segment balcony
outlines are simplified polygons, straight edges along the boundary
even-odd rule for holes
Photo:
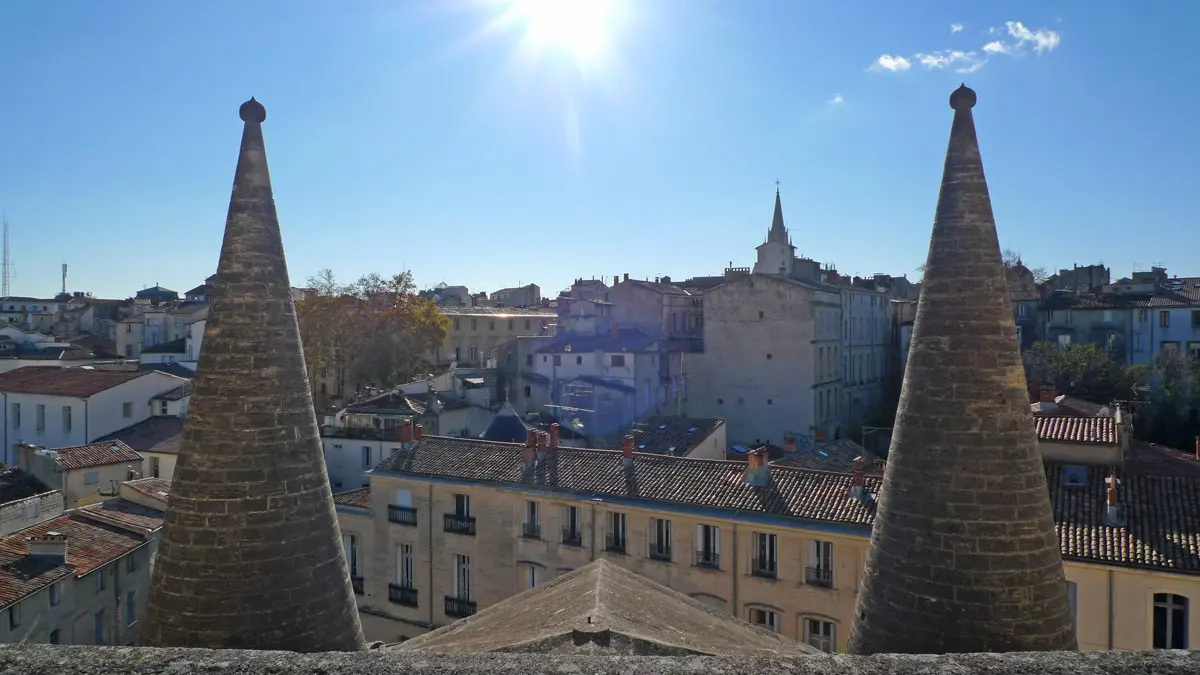
[[[709,551],[696,551],[696,567],[720,570],[719,554]]]
[[[418,607],[418,590],[407,585],[389,584],[389,602],[396,604],[411,607]]]
[[[757,577],[769,579],[778,579],[777,566],[777,561],[773,559],[753,559],[751,562],[751,574]]]
[[[405,507],[394,505],[388,505],[388,520],[393,523],[406,526],[414,527],[417,525],[416,512],[416,508]]]
[[[562,533],[562,544],[576,547],[580,547],[582,543],[581,533],[579,530],[570,528],[563,528]]]
[[[470,536],[475,536],[476,532],[475,521],[474,517],[451,514],[444,514],[444,528],[445,532]]]
[[[457,598],[452,596],[445,596],[445,614],[449,617],[462,618],[470,616],[476,613],[477,606],[476,602],[468,599]]]
[[[351,580],[354,593],[357,595],[364,595],[364,578],[361,576],[351,576]]]
[[[817,567],[806,567],[806,584],[816,586],[832,588],[832,570],[827,568]]]
[[[626,541],[624,536],[620,534],[606,533],[605,548],[607,552],[624,555],[626,552]]]
[[[540,539],[540,525],[536,523],[523,523],[522,532],[522,538],[536,540]]]
[[[672,561],[671,548],[669,545],[658,543],[651,543],[649,547],[648,555],[649,559],[668,562]]]

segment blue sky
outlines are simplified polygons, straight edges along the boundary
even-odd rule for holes
[[[787,222],[799,251],[849,273],[911,273],[924,262],[951,117],[946,96],[963,80],[980,94],[975,113],[1002,244],[1021,251],[1028,265],[1054,267],[1103,261],[1121,276],[1137,264],[1165,263],[1173,274],[1200,275],[1192,256],[1199,249],[1195,63],[1200,2],[837,2],[826,0],[616,0],[605,18],[554,30],[543,15],[533,23],[499,0],[110,2],[64,1],[0,4],[0,198],[11,224],[13,294],[46,295],[58,291],[61,262],[70,264],[69,288],[120,298],[157,282],[183,292],[215,270],[241,129],[236,108],[253,94],[267,106],[266,140],[293,284],[328,265],[342,278],[411,269],[422,288],[444,281],[487,290],[534,281],[550,296],[579,276],[685,277],[720,273],[726,264],[749,265],[769,226],[776,178],[781,182]]]

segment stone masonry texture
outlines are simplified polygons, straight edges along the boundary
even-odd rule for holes
[[[972,115],[976,94],[964,86],[950,96],[954,117],[902,393],[849,646],[851,654],[1069,650],[1077,648],[1061,556],[1029,405],[999,245]]]
[[[239,110],[245,125],[206,331],[153,576],[145,624],[139,636],[142,643],[152,646],[264,649],[304,652],[360,650],[364,644],[321,449],[270,181],[261,126],[267,111],[253,98]]]
[[[41,645],[0,645],[0,673],[18,675],[279,675],[286,674],[357,675],[572,675],[778,675],[1108,675],[1182,674],[1200,672],[1200,653],[1179,650],[1027,653],[1002,654],[924,655],[748,657],[625,657],[540,654],[500,654],[454,655],[396,653],[386,648],[354,653],[304,654],[270,651],[72,647]]]

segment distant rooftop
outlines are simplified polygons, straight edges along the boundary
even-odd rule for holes
[[[84,445],[51,449],[56,456],[56,462],[63,470],[74,470],[127,462],[140,462],[143,458],[128,445],[118,439]]]
[[[725,424],[725,420],[718,418],[699,418],[668,416],[654,416],[634,424],[631,432],[634,437],[634,452],[685,456],[720,427]],[[602,438],[603,445],[609,449],[620,449],[624,435]]]
[[[516,316],[536,318],[556,318],[557,314],[554,310],[543,308],[488,307],[470,307],[440,306],[439,311],[446,315],[468,316],[473,315],[499,317]]]
[[[9,393],[35,394],[85,398],[145,375],[143,371],[114,371],[77,368],[67,368],[56,366],[26,366],[4,373],[0,373],[0,392]]]
[[[35,476],[16,467],[0,469],[0,505],[13,501],[21,500],[51,491],[51,489]]]

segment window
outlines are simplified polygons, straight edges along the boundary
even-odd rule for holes
[[[489,324],[489,330],[494,331],[495,329],[495,321],[490,319]]]
[[[150,457],[151,476],[155,478],[160,478],[160,458],[155,456]]]
[[[755,532],[752,538],[752,553],[753,557],[751,567],[752,574],[756,576],[774,579],[778,576],[777,562],[778,558],[777,535]]]
[[[414,569],[413,546],[409,544],[403,544],[398,547],[396,579],[398,585],[404,588],[413,588],[414,580]]]
[[[671,549],[671,521],[659,518],[652,518],[650,522],[649,539],[649,558],[657,560],[668,561],[672,560]]]
[[[625,354],[612,354],[611,357],[611,367],[625,367]]]
[[[460,518],[466,518],[470,517],[470,500],[468,495],[455,493],[455,515]]]
[[[563,515],[562,540],[564,544],[576,546],[581,546],[580,512],[578,507],[572,506],[565,506],[563,510]]]
[[[1191,310],[1191,324],[1193,328],[1200,327],[1200,310]]]
[[[1170,327],[1170,311],[1159,311],[1159,323],[1161,327]]]
[[[472,319],[471,322],[471,330],[473,331],[477,330],[477,319]]]
[[[696,537],[696,566],[701,567],[720,569],[720,563],[719,554],[720,550],[719,539],[719,527],[710,525],[698,525]]]
[[[524,506],[524,516],[522,537],[526,538],[535,539],[540,539],[540,531],[539,504],[535,501],[525,501]]]
[[[85,472],[84,477],[84,481],[85,485],[95,485],[99,483],[99,471],[92,471],[90,472]]]
[[[809,560],[809,566],[806,572],[806,583],[817,586],[832,587],[833,558],[833,542],[815,540],[811,542]]]
[[[21,425],[21,407],[19,403],[11,403],[11,416],[13,421],[12,425],[14,429],[20,429]]]
[[[576,365],[581,365],[582,363],[582,356],[577,354],[576,359]]]
[[[362,451],[363,467],[369,469],[372,465],[372,454],[370,446],[362,446]]]
[[[1153,596],[1154,603],[1153,614],[1153,649],[1188,649],[1188,619],[1189,601],[1187,597],[1175,594],[1159,593]]]
[[[455,599],[464,600],[470,600],[472,595],[471,573],[470,566],[470,557],[467,555],[457,554],[455,557],[455,570],[453,582],[453,591]]]
[[[1200,342],[1188,342],[1188,353],[1190,358],[1195,361],[1200,361]]]
[[[98,593],[106,589],[107,585],[106,570],[102,569],[96,572],[95,582],[95,591]]]
[[[136,606],[135,602],[136,590],[129,590],[126,595],[125,613],[126,623],[127,626],[133,626],[136,621]]]
[[[764,313],[763,311],[759,311],[758,314],[758,318],[761,319],[759,320],[764,319]]]
[[[72,407],[68,405],[66,406],[62,406],[62,426],[64,432],[70,432],[72,429]]]
[[[8,621],[10,630],[15,630],[21,625],[20,604],[17,603],[12,605],[8,609]]]
[[[455,330],[459,330],[460,328],[460,321],[459,319],[455,319],[453,323],[453,329]]]
[[[133,402],[122,402],[122,414],[124,418],[133,418]]]
[[[557,354],[553,355],[553,365],[556,366],[560,366],[561,364],[561,356],[560,354]]]
[[[33,521],[40,515],[40,501],[35,499],[34,499],[27,502],[26,512],[27,510],[27,520]]]
[[[626,519],[625,514],[618,512],[609,512],[606,517],[607,530],[606,535],[606,550],[614,553],[625,554],[626,527]]]
[[[49,603],[51,607],[59,605],[61,601],[61,588],[58,583],[50,584],[49,591]]]
[[[749,622],[777,633],[780,632],[780,613],[771,610],[756,608],[749,609]]]
[[[544,569],[536,565],[531,564],[523,565],[524,569],[523,573],[524,579],[524,584],[523,588],[526,590],[539,586],[544,580]]]
[[[525,320],[525,330],[527,331],[531,329],[531,321],[529,320]]]
[[[168,402],[164,400],[160,402],[160,415],[168,415]]]
[[[106,638],[105,621],[104,611],[102,610],[94,614],[94,645],[103,645],[107,644]]]
[[[530,397],[531,395],[531,387],[527,385],[523,387],[524,396],[526,397]]]
[[[1067,581],[1068,600],[1073,622],[1075,625],[1077,634],[1077,586],[1075,582]]]
[[[137,571],[138,567],[136,556],[136,552],[131,552],[126,558],[126,573],[129,574],[135,573]]]
[[[1113,319],[1113,315],[1112,310],[1104,310],[1103,317],[1103,323],[1112,323]]]
[[[55,645],[60,644],[60,636],[59,629],[55,629],[50,632],[48,640],[48,644]]]
[[[804,631],[803,639],[805,643],[826,653],[833,653],[835,644],[834,637],[834,626],[832,622],[816,619],[805,618],[803,627]]]
[[[1066,347],[1070,346],[1071,342],[1071,334],[1061,334],[1057,336],[1057,341],[1060,347]]]
[[[344,552],[351,577],[357,577],[362,576],[359,574],[358,547],[358,540],[356,535],[352,534],[342,534]]]
[[[533,361],[534,355],[532,354],[527,354],[526,357],[526,365],[529,366],[533,366]]]
[[[36,431],[40,432],[45,430],[45,404],[37,404],[35,408],[35,413]]]

